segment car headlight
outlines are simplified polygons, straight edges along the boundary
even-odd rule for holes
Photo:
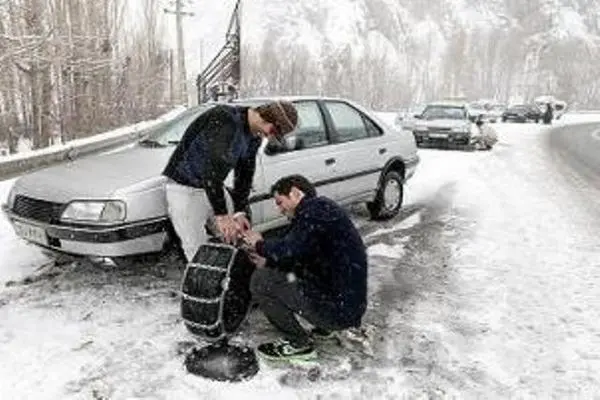
[[[417,131],[424,132],[428,131],[428,130],[427,126],[416,126],[413,128]]]
[[[117,200],[109,200],[107,201],[74,201],[68,204],[61,216],[61,220],[74,221],[82,222],[81,221],[109,223],[124,221],[126,216],[126,206],[124,202]]]
[[[9,192],[7,199],[7,205],[8,209],[12,210],[14,203],[16,195],[16,193],[14,187],[14,185]]]

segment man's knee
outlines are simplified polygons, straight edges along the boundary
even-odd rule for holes
[[[272,292],[274,283],[273,274],[274,271],[266,268],[257,268],[252,275],[250,283],[250,288],[252,295],[257,297],[268,296]]]

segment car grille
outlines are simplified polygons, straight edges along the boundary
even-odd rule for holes
[[[60,203],[55,203],[36,199],[20,195],[16,195],[12,211],[17,215],[21,217],[45,223],[55,223],[59,221],[64,205]]]

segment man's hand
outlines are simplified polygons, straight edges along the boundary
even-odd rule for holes
[[[264,240],[263,239],[262,235],[258,232],[252,231],[253,230],[249,230],[245,232],[242,235],[244,243],[249,249],[253,250],[256,248],[256,244],[260,241]]]
[[[233,218],[238,226],[238,231],[242,233],[243,233],[251,229],[251,225],[248,219],[245,214],[245,213],[241,212],[237,212],[239,213],[234,214]]]
[[[226,243],[230,244],[234,243],[238,236],[238,225],[234,219],[231,215],[216,215],[215,218],[215,223],[217,228],[223,237],[223,239]]]

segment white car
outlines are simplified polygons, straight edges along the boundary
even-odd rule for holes
[[[166,178],[161,174],[174,148],[191,122],[213,105],[202,105],[184,112],[169,128],[146,137],[131,148],[107,154],[92,156],[22,176],[15,183],[3,208],[18,236],[51,252],[82,256],[108,257],[124,261],[130,256],[151,253],[159,255],[168,250],[173,233],[168,216],[164,189]],[[315,184],[319,193],[344,204],[365,202],[373,218],[382,219],[394,217],[402,206],[404,182],[413,176],[419,160],[414,139],[410,132],[393,128],[362,107],[347,100],[316,97],[285,97],[296,105],[300,121],[295,132],[286,136],[287,147],[264,141],[259,151],[253,189],[250,199],[252,220],[256,230],[263,231],[286,224],[287,220],[279,214],[269,193],[271,185],[281,177],[293,174],[303,174]],[[242,105],[258,105],[274,98],[237,101]]]
[[[480,134],[479,130],[474,123],[474,116],[470,114],[467,102],[444,101],[430,103],[427,105],[421,114],[415,115],[416,119],[412,127],[413,133],[418,146],[422,146],[433,145],[437,146],[442,145],[447,146],[451,145],[464,146],[471,148],[478,140]]]

